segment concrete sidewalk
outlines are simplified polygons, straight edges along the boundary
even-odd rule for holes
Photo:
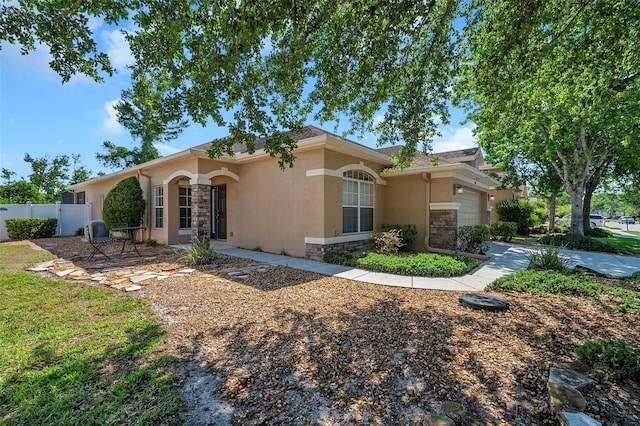
[[[541,247],[523,245],[491,242],[488,254],[490,258],[469,274],[460,277],[442,278],[402,276],[365,270],[269,253],[254,251],[223,245],[215,245],[215,250],[222,254],[249,259],[264,263],[289,267],[352,280],[375,284],[411,288],[458,291],[483,291],[486,286],[498,278],[528,267],[528,256]],[[569,250],[561,250],[561,254],[569,259],[571,267],[580,265],[604,274],[616,276],[629,276],[640,269],[640,257],[636,257]]]

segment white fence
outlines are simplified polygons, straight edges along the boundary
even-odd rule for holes
[[[6,240],[9,238],[6,228],[5,220],[12,218],[53,218],[58,219],[56,233],[57,236],[70,235],[74,235],[78,229],[83,227],[85,223],[91,220],[91,208],[90,204],[63,204],[59,202],[55,204],[34,204],[30,203],[22,204],[0,204],[0,240]]]

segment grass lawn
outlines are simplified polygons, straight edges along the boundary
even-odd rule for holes
[[[114,292],[63,281],[48,280],[30,272],[6,272],[26,267],[35,260],[43,260],[45,252],[37,252],[26,246],[0,244],[0,354],[0,424],[14,425],[125,424],[179,424],[183,422],[184,403],[172,388],[173,377],[170,372],[170,360],[159,356],[158,349],[165,339],[159,322],[146,301]]]
[[[627,252],[640,253],[640,239],[631,238],[614,236],[615,237],[601,239],[612,245],[617,249],[622,252]]]

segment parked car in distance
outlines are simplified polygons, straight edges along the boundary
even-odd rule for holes
[[[618,220],[619,223],[622,224],[635,224],[635,221],[633,217],[629,216],[621,216]]]
[[[605,223],[604,216],[597,214],[590,214],[590,223],[592,227],[604,227]]]

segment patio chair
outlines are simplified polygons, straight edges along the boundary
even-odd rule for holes
[[[85,236],[93,248],[92,252],[87,259],[89,261],[93,260],[98,253],[103,254],[107,259],[111,258],[102,250],[106,245],[114,241],[106,227],[104,221],[100,220],[93,220],[85,225]]]

